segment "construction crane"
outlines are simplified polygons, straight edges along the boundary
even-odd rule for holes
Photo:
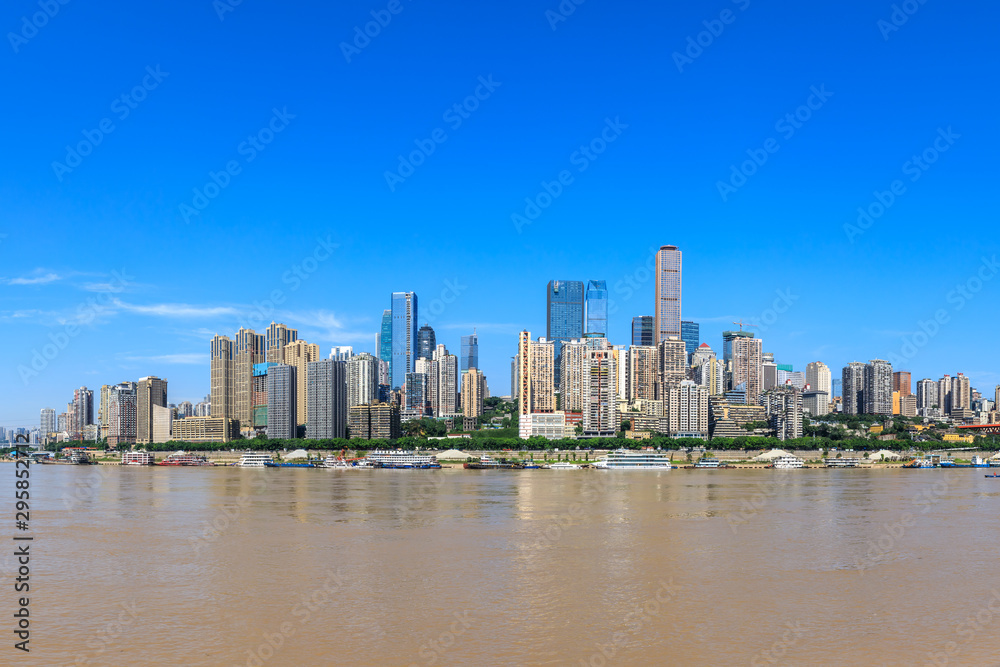
[[[743,329],[743,326],[753,327],[757,327],[759,326],[754,324],[744,323],[742,320],[738,322],[733,322],[731,323],[736,324],[740,327],[740,331],[744,330]]]

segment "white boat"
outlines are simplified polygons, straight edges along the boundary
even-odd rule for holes
[[[828,458],[824,460],[827,467],[859,467],[861,463],[861,458]]]
[[[267,463],[273,463],[273,459],[272,454],[255,452],[245,452],[239,461],[236,465],[237,467],[254,468],[265,468]]]
[[[395,469],[417,469],[440,468],[435,455],[421,455],[414,451],[407,451],[399,450],[389,451],[377,450],[367,454],[365,458],[371,467]]]
[[[358,466],[353,465],[344,459],[336,455],[331,454],[324,459],[323,463],[323,467],[330,469],[356,469]]]
[[[669,470],[673,467],[668,458],[658,453],[650,451],[635,451],[623,449],[618,449],[595,462],[595,468],[614,470]]]
[[[720,468],[721,462],[717,459],[704,458],[696,462],[694,466],[696,468]]]
[[[781,456],[774,459],[771,466],[776,469],[787,469],[800,468],[804,467],[804,463],[802,459],[792,456]]]
[[[144,451],[135,451],[131,452],[123,452],[121,459],[121,465],[129,465],[146,466],[155,464],[155,460],[152,454]]]
[[[561,470],[580,469],[581,466],[579,465],[566,462],[558,462],[547,465],[549,469]]]

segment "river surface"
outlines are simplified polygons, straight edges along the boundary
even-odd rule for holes
[[[0,664],[61,665],[288,665],[995,665],[1000,663],[1000,479],[985,479],[983,470],[677,470],[658,472],[590,471],[368,471],[31,466],[31,532],[14,529],[14,466],[0,468],[9,545],[14,534],[31,534],[30,655],[13,649],[16,562],[11,547],[0,557],[2,618]]]

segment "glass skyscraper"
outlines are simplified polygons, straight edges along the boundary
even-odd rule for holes
[[[585,316],[586,322],[585,333],[591,334],[598,333],[607,336],[608,332],[608,294],[606,280],[590,280],[587,285],[585,296]]]
[[[632,346],[655,346],[655,318],[652,316],[638,316],[632,318]]]
[[[688,355],[693,354],[698,348],[700,344],[700,326],[698,323],[689,321],[681,321],[681,337],[685,344],[686,351]]]
[[[402,388],[405,384],[406,374],[414,370],[414,365],[417,355],[417,328],[418,306],[417,295],[413,292],[393,292],[391,303],[391,357],[390,376],[392,388]]]
[[[478,336],[474,329],[474,334],[467,336],[463,336],[461,340],[461,372],[467,371],[471,368],[479,369],[478,352]]]
[[[548,283],[546,315],[547,321],[546,338],[554,341],[554,383],[558,387],[560,380],[560,354],[562,341],[582,338],[584,331],[584,283],[580,281],[553,280]]]
[[[436,346],[436,335],[433,329],[428,323],[419,328],[417,337],[418,343],[417,358],[422,359],[431,360]]]
[[[676,246],[666,245],[660,248],[656,255],[656,283],[655,287],[656,307],[655,311],[656,323],[656,344],[673,337],[680,338],[681,334],[681,288],[682,253]]]
[[[386,308],[383,312],[378,344],[377,357],[391,366],[392,352],[392,311]]]

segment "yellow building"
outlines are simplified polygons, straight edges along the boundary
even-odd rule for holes
[[[969,435],[960,435],[956,433],[954,434],[948,433],[950,434],[944,434],[943,439],[946,442],[952,442],[973,443],[975,436]]]
[[[879,424],[874,424],[869,427],[869,432],[872,434],[881,434],[884,429],[883,425]]]

